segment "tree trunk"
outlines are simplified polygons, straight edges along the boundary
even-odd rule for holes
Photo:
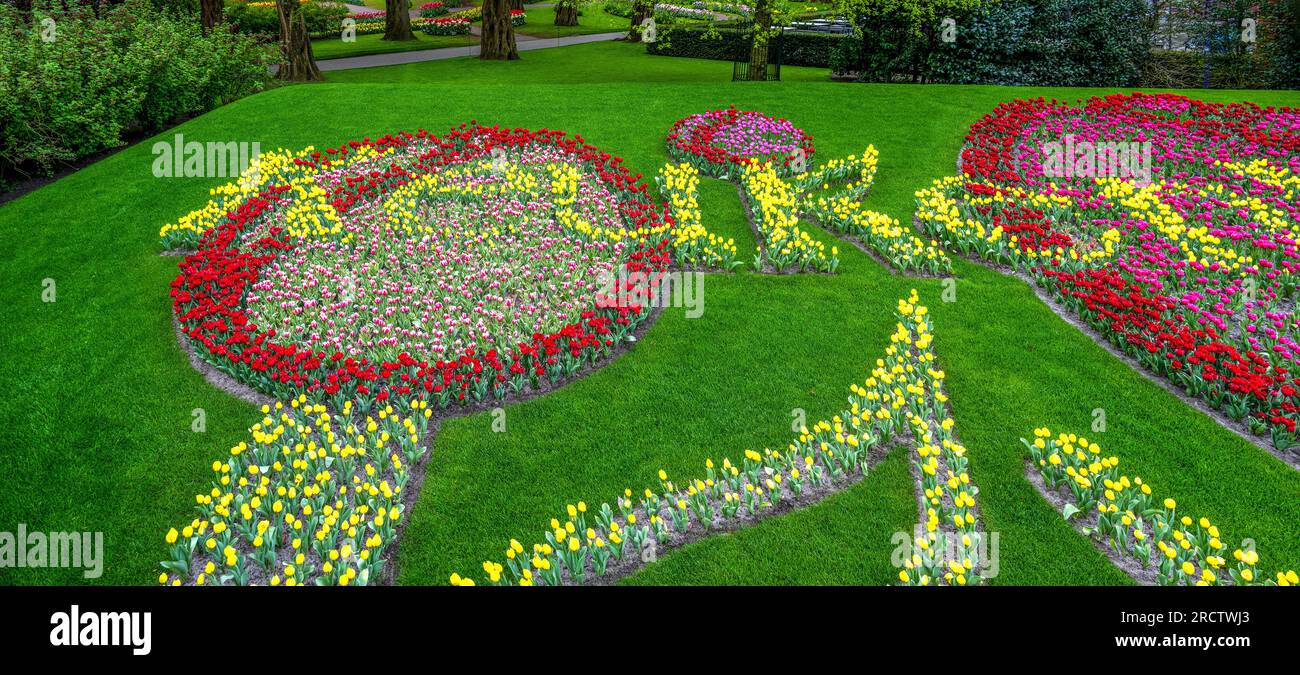
[[[566,2],[555,5],[555,16],[554,25],[559,26],[575,26],[579,25],[578,16],[578,9],[576,5]]]
[[[753,43],[751,48],[748,79],[752,81],[766,81],[769,58],[768,45],[771,35],[771,12],[769,0],[762,0],[755,4],[754,13]]]
[[[205,34],[223,21],[224,15],[224,0],[201,0],[200,4],[201,14],[201,23]]]
[[[480,60],[517,60],[519,57],[516,44],[515,33],[510,17],[510,0],[483,0],[482,25],[480,43],[481,47]]]
[[[645,19],[653,17],[654,11],[654,2],[643,0],[634,0],[631,13],[629,33],[625,39],[630,42],[638,42],[642,40],[641,31],[641,24]]]
[[[323,79],[315,62],[300,3],[296,0],[275,0],[280,23],[281,61],[277,75],[277,79],[291,81],[319,81]]]
[[[510,0],[509,5],[510,9],[517,10],[524,10],[525,0]]]
[[[417,39],[411,29],[410,0],[386,0],[385,31],[382,41],[408,41]]]

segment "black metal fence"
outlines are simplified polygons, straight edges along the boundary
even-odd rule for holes
[[[750,48],[744,51],[733,63],[733,81],[780,81],[781,61],[781,35],[769,36],[765,44],[755,46],[751,38]],[[748,31],[753,26],[745,26],[741,29]]]

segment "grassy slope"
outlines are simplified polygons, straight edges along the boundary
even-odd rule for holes
[[[1106,408],[1110,429],[1099,440],[1157,487],[1238,537],[1253,536],[1268,562],[1300,567],[1300,475],[1222,430],[1122,365],[1049,313],[1021,283],[965,263],[959,264],[958,303],[940,303],[938,282],[898,278],[846,246],[838,277],[733,275],[707,278],[705,315],[693,321],[669,310],[644,342],[607,369],[560,392],[508,409],[508,433],[492,434],[485,414],[445,424],[400,555],[404,583],[441,583],[451,571],[473,571],[484,557],[497,557],[507,538],[532,536],[570,500],[607,501],[623,488],[641,489],[661,466],[680,478],[696,474],[705,457],[737,456],[744,447],[783,446],[795,406],[814,418],[836,412],[849,383],[861,376],[888,339],[894,300],[915,285],[933,309],[960,434],[971,449],[988,529],[1001,532],[1003,583],[1124,583],[1122,576],[1063,524],[1022,479],[1018,438],[1041,424],[1086,431],[1094,408]],[[165,528],[189,518],[192,495],[206,486],[206,464],[237,440],[256,413],[214,389],[186,366],[171,333],[166,292],[175,261],[154,255],[157,227],[203,202],[214,179],[154,179],[147,142],[0,208],[0,247],[9,324],[0,336],[0,378],[12,386],[0,409],[0,473],[10,481],[0,500],[0,527],[105,531],[108,560],[104,583],[142,583],[155,576]],[[1074,98],[1090,92],[971,87],[727,83],[727,63],[644,57],[637,46],[604,44],[531,53],[512,65],[463,60],[332,74],[334,82],[382,81],[402,84],[292,86],[238,102],[179,127],[189,140],[258,140],[266,147],[325,146],[390,130],[445,127],[468,119],[573,130],[649,175],[665,160],[661,136],[674,119],[699,110],[734,103],[791,118],[812,132],[823,158],[857,152],[869,141],[881,150],[881,167],[871,206],[901,218],[910,217],[913,190],[950,171],[965,126],[1002,99],[1042,95]],[[791,582],[890,582],[890,534],[912,522],[914,500],[900,455],[857,487],[818,507],[674,553],[632,581],[652,583]],[[701,198],[707,224],[753,247],[732,186],[709,181]],[[79,582],[79,574],[3,569],[0,583]],[[1296,105],[1295,94],[1211,92],[1204,97]],[[59,302],[39,303],[42,278],[58,280]],[[190,432],[191,409],[207,410],[207,433]],[[816,72],[787,69],[795,81]]]

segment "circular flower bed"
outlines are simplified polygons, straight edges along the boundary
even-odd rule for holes
[[[171,289],[175,315],[185,335],[213,366],[263,392],[285,399],[300,393],[329,395],[339,406],[353,398],[364,408],[393,394],[426,393],[432,402],[465,404],[555,382],[615,349],[649,313],[644,290],[671,262],[668,239],[638,238],[628,232],[664,230],[668,217],[648,199],[646,188],[613,157],[560,132],[463,126],[440,138],[423,132],[358,141],[326,152],[272,153],[263,158],[255,184],[222,188],[227,198],[187,217],[199,234],[198,250],[185,258]]]
[[[919,194],[918,219],[924,229],[958,249],[1025,270],[1064,304],[1148,369],[1258,434],[1270,433],[1274,447],[1282,451],[1296,444],[1300,405],[1300,320],[1294,310],[1300,271],[1300,110],[1201,102],[1178,96],[1133,94],[1091,99],[1080,107],[1040,100],[1005,103],[972,126],[961,154],[963,176],[947,178]]]
[[[667,136],[668,152],[675,160],[691,164],[703,173],[716,177],[727,177],[740,167],[756,163],[771,163],[779,175],[788,176],[804,172],[814,152],[812,137],[789,121],[754,111],[743,111],[731,107],[692,115],[676,122]]]

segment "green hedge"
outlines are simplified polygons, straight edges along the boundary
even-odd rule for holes
[[[1210,88],[1244,89],[1270,88],[1270,65],[1268,60],[1256,54],[1214,54],[1208,56],[1202,53],[1179,51],[1152,51],[1144,65],[1142,81],[1144,86],[1166,88],[1199,88],[1204,85],[1205,63],[1209,58]]]
[[[705,30],[694,28],[671,28],[660,32],[658,41],[647,45],[648,54],[733,61],[747,58],[750,40],[742,31],[721,29],[711,36]],[[781,38],[781,52],[780,63],[784,65],[818,67],[829,67],[832,52],[847,38],[843,36],[814,33],[786,33]]]
[[[38,2],[29,19],[9,5],[0,4],[0,185],[34,174],[47,174],[62,165],[122,144],[129,135],[156,129],[184,115],[202,112],[263,88],[268,78],[265,49],[251,37],[219,29],[204,36],[197,17],[154,8],[149,0],[128,0],[122,4],[101,8],[99,17],[87,6],[73,4],[68,12],[57,3]],[[46,18],[56,21],[52,40],[43,39],[41,27]]]

